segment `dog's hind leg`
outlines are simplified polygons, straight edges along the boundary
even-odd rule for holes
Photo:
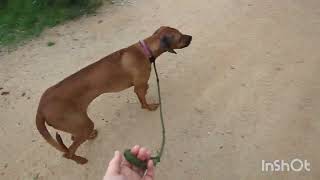
[[[98,134],[98,132],[95,128],[90,134],[88,138],[88,140],[91,140],[96,138]]]
[[[73,142],[69,148],[68,147],[68,152],[64,154],[64,157],[68,159],[74,160],[76,162],[80,164],[84,164],[87,163],[88,160],[86,158],[79,156],[75,155],[75,153],[79,146],[84,142],[89,139],[90,139],[94,138],[97,134],[97,132],[98,131],[94,130],[94,124],[86,115],[85,119],[84,117],[80,118],[84,121],[77,121],[81,123],[75,124],[74,125],[74,130],[72,134],[72,138]]]
[[[87,138],[85,137],[74,137],[74,140],[70,147],[68,148],[69,150],[69,152],[64,154],[64,157],[68,159],[74,160],[76,162],[80,164],[84,164],[88,162],[89,161],[85,158],[80,156],[75,155],[75,153],[77,149],[81,144],[87,140]]]
[[[88,140],[91,140],[96,138],[98,134],[98,132],[95,128],[90,134],[88,138]],[[75,136],[71,135],[71,140],[74,141],[75,141]]]

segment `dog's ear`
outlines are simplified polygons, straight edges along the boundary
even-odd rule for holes
[[[160,38],[160,46],[163,50],[164,49],[169,52],[175,54],[177,54],[175,50],[174,52],[174,49],[171,48],[172,38],[173,37],[169,37],[166,35]]]
[[[162,26],[156,30],[153,34],[154,35],[159,33],[162,29],[167,28],[164,26]]]

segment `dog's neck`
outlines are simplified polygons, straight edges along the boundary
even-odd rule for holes
[[[161,48],[160,47],[160,42],[159,38],[158,38],[154,36],[151,36],[145,39],[144,40],[145,43],[151,51],[152,55],[156,58],[161,55],[161,54],[165,52],[166,51]]]

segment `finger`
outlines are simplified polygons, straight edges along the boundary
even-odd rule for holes
[[[141,177],[143,176],[144,172],[144,170],[135,166],[132,166],[132,170],[136,173]]]
[[[131,169],[132,168],[132,164],[130,163],[125,159],[123,159],[121,163],[121,167],[127,167]]]
[[[147,150],[146,154],[146,158],[147,160],[150,159],[151,155],[151,151],[149,150]]]
[[[136,156],[137,156],[138,153],[140,149],[140,146],[139,145],[135,145],[135,146],[131,148],[131,153]]]
[[[155,167],[154,169],[153,161],[151,160],[148,161],[147,170],[145,176],[144,175],[143,180],[153,180],[155,172],[154,171]]]
[[[131,153],[136,156],[138,157],[139,152],[140,154],[141,149],[144,151],[139,145],[135,145],[131,150]],[[131,165],[131,169],[141,176],[141,178],[143,174],[143,170],[142,169],[137,167],[133,165]]]
[[[131,169],[127,167],[123,167],[121,170],[121,175],[123,175],[124,176],[122,180],[139,180],[137,179],[142,180],[142,175],[139,174],[135,172]]]
[[[131,148],[131,152],[134,156],[138,156],[137,155],[139,151],[140,147],[139,145],[135,145],[135,146]],[[131,169],[131,168],[134,166],[125,159],[121,162],[121,166],[123,166],[127,167]]]
[[[120,173],[120,166],[122,159],[122,157],[119,151],[115,151],[114,156],[110,162],[109,163],[108,169],[107,170],[106,175],[119,175]]]
[[[143,161],[147,159],[148,157],[147,151],[149,151],[144,147],[140,148],[140,149],[138,153],[137,158]]]

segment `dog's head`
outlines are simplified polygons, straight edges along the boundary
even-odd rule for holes
[[[173,50],[176,49],[181,49],[186,47],[190,45],[192,38],[192,36],[184,34],[183,34],[176,29],[169,27],[161,26],[159,29],[155,31],[153,35],[158,36],[160,40],[160,48],[161,48],[168,52],[176,54],[177,53]]]

